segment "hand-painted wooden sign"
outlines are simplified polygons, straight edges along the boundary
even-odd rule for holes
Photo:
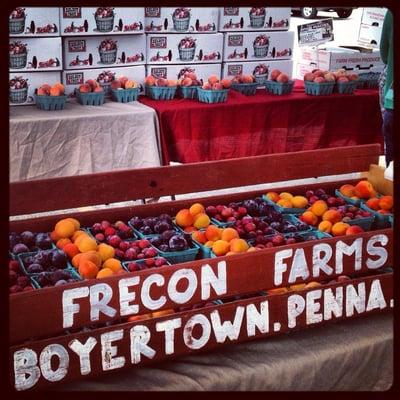
[[[264,250],[242,255],[196,261],[188,263],[141,271],[133,275],[121,275],[99,280],[84,281],[65,287],[57,287],[40,290],[40,295],[36,292],[30,292],[10,298],[10,313],[13,317],[10,322],[10,333],[11,343],[18,343],[23,340],[39,338],[61,333],[66,329],[73,329],[99,322],[105,322],[129,316],[221,298],[242,293],[247,293],[316,280],[320,281],[343,274],[349,275],[374,270],[392,264],[392,229],[383,230],[338,238],[333,238]],[[29,331],[23,328],[29,325]]]
[[[310,327],[323,323],[391,309],[393,305],[392,274],[383,274],[286,294],[265,296],[173,314],[167,317],[155,318],[144,321],[123,324],[88,332],[62,336],[12,347],[10,351],[10,360],[11,380],[16,390],[20,391],[78,378],[95,376],[107,372],[167,359],[180,355],[214,348],[221,345],[274,335],[305,327]]]

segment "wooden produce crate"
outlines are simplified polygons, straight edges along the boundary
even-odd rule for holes
[[[393,265],[393,229],[382,229],[360,234],[329,238],[223,257],[204,259],[95,280],[85,281],[10,295],[10,341],[9,360],[11,385],[18,391],[40,388],[74,379],[81,379],[169,359],[192,352],[205,351],[231,343],[266,337],[327,323],[391,310],[393,306],[393,274],[384,269]],[[10,184],[10,214],[15,215],[132,200],[305,178],[365,171],[379,159],[380,145],[363,146],[329,149],[155,168],[141,169]],[[129,220],[132,215],[155,216],[164,213],[173,214],[196,201],[206,205],[242,200],[263,194],[257,190],[244,193],[236,193],[185,200],[81,212],[72,215],[85,227],[102,220]],[[64,214],[10,221],[10,231],[21,232],[28,229],[38,232],[49,232]],[[313,281],[325,282],[341,275],[350,275],[353,279],[280,294],[271,294],[270,290]],[[123,322],[125,317],[196,305],[206,301],[208,306],[132,322]],[[313,188],[332,190],[351,180],[322,183],[272,189],[297,194]],[[212,301],[256,292],[260,295],[225,303]],[[95,324],[104,324],[89,330],[84,328]]]

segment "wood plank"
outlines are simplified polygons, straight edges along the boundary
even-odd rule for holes
[[[251,157],[164,167],[138,169],[86,175],[20,182],[10,184],[10,215],[18,215],[28,213],[57,210],[91,205],[165,196],[173,194],[180,194],[214,190],[225,188],[321,176],[363,171],[368,170],[370,164],[377,163],[380,152],[380,144],[372,144],[353,147],[345,147]]]
[[[130,311],[130,315],[140,314],[157,310],[173,308],[180,304],[187,305],[233,295],[242,294],[311,281],[323,281],[343,274],[350,275],[370,272],[377,268],[376,262],[380,261],[379,267],[393,266],[393,229],[386,229],[353,235],[300,243],[231,256],[200,260],[122,275],[113,276],[100,280],[87,280],[62,286],[15,294],[10,297],[10,342],[14,344],[26,340],[58,334],[69,328],[76,329],[96,322],[104,322],[119,319],[122,313],[120,283],[131,277],[139,277],[138,281],[127,290],[135,293],[135,299],[130,302],[138,306],[137,311]],[[92,304],[89,299],[89,293],[95,292],[97,288],[107,289],[110,296],[108,305],[114,312],[108,315],[101,312],[96,319],[91,319]],[[80,297],[70,300],[71,304],[79,304],[79,311],[71,315],[64,311],[68,309],[68,301],[76,288],[82,288],[83,293]],[[317,267],[315,261],[330,253],[325,267]],[[192,294],[183,301],[178,302],[177,292],[186,292],[187,288]],[[207,279],[220,282],[219,290],[206,284]],[[155,306],[148,299],[159,299],[165,295],[165,301]],[[147,285],[156,275],[160,286]],[[170,283],[181,274],[192,278],[177,279],[178,285]]]
[[[72,334],[23,344],[9,348],[10,386],[20,390],[43,388],[47,386],[78,379],[85,379],[117,371],[172,359],[182,355],[206,351],[234,343],[275,336],[301,329],[319,326],[323,324],[370,315],[376,313],[390,311],[393,306],[393,273],[361,278],[311,289],[278,295],[262,296],[215,306],[177,313],[172,315],[97,329],[89,332]],[[77,352],[70,349],[72,345],[92,343],[93,348],[86,357],[80,357]],[[141,354],[137,349],[140,342],[146,344],[146,351]],[[222,327],[223,322],[231,321],[231,327],[226,329]],[[167,331],[174,334],[166,335]]]

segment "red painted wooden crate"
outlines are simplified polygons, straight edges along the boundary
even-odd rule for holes
[[[92,376],[172,358],[187,353],[208,350],[226,344],[280,334],[336,320],[353,318],[372,313],[389,311],[393,305],[392,272],[371,275],[377,269],[393,265],[393,232],[391,228],[364,233],[295,244],[238,255],[200,260],[96,280],[90,280],[10,296],[10,383],[18,390],[42,387],[64,381]],[[380,151],[380,145],[367,145],[350,148],[342,148],[273,155],[205,163],[117,172],[10,184],[10,211],[12,215],[131,200],[312,177],[366,171],[370,164],[377,162]],[[127,220],[133,215],[157,215],[163,213],[174,213],[198,200],[205,205],[241,200],[261,194],[260,190],[194,199],[75,213],[82,225],[88,226],[99,220]],[[174,308],[306,282],[329,280],[342,274],[353,275],[354,279],[299,291],[270,295],[262,294],[255,297],[128,323],[118,323],[123,317]],[[10,231],[49,231],[63,215],[27,219],[10,222]],[[332,189],[339,187],[344,181],[338,180],[333,182],[278,188],[296,193],[317,187]],[[82,327],[114,321],[113,325],[81,332]]]

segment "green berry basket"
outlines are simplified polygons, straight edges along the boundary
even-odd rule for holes
[[[196,257],[199,251],[199,246],[195,243],[194,242],[192,247],[186,250],[181,251],[169,252],[168,251],[164,252],[158,249],[157,247],[153,246],[158,252],[160,256],[164,258],[171,263],[174,264],[182,263],[195,260]]]
[[[348,82],[336,82],[335,86],[334,91],[340,94],[354,94],[354,91],[357,87],[357,81],[350,81]]]
[[[270,80],[267,80],[265,84],[267,93],[271,93],[277,95],[283,95],[290,94],[293,90],[294,85],[294,81],[288,81],[287,83],[283,83]]]
[[[178,86],[178,93],[182,98],[191,99],[197,99],[198,97],[198,86]]]
[[[142,239],[150,239],[156,237],[161,235],[156,233],[152,234],[145,234],[140,231],[137,229],[128,221],[128,226],[131,227],[133,231],[137,238]],[[184,232],[174,223],[173,222],[173,227],[176,232]]]
[[[80,91],[76,89],[75,91],[76,97],[79,103],[83,105],[96,106],[100,106],[104,104],[105,98],[105,92],[96,92],[84,93],[78,92]]]
[[[377,229],[381,229],[388,228],[392,226],[393,226],[393,214],[383,214],[376,211],[370,208],[363,202],[360,207],[362,210],[370,212],[373,216],[373,220],[372,224],[373,228]]]
[[[67,267],[64,271],[68,272],[72,279],[76,279],[77,280],[82,281],[83,279],[79,273],[77,272],[75,268],[71,267]],[[37,289],[41,289],[42,287],[37,280],[37,277],[41,274],[39,273],[35,274],[31,274],[29,277],[31,281],[33,286]]]
[[[321,231],[312,229],[311,231],[303,232],[298,232],[296,233],[306,240],[310,240],[308,239],[312,236],[315,236],[317,241],[318,240],[332,237],[332,235],[331,235],[326,232]],[[294,237],[292,236],[295,234],[291,233],[286,233],[282,235],[286,238]]]
[[[60,110],[64,109],[65,104],[67,99],[67,95],[57,96],[53,96],[39,95],[35,94],[34,96],[36,105],[39,109],[47,111],[53,111]]]
[[[125,271],[130,272],[128,266],[129,264],[133,262],[137,264],[139,264],[139,266],[144,266],[143,270],[144,269],[148,269],[159,268],[155,266],[150,267],[146,266],[145,267],[145,263],[146,259],[137,259],[139,260],[135,260],[122,262],[122,266]],[[162,258],[163,257],[156,256],[155,257],[151,257],[155,260]],[[168,265],[172,265],[166,258],[166,264],[163,266]]]
[[[255,82],[253,83],[232,83],[231,87],[232,89],[241,93],[247,96],[251,96],[256,94],[257,87],[259,86],[259,83]]]
[[[348,197],[343,195],[340,191],[339,189],[335,189],[335,196],[344,199],[346,203],[359,207],[360,207],[361,203],[361,200],[359,199],[352,199]]]
[[[163,87],[151,86],[145,86],[145,94],[152,99],[157,100],[169,100],[174,99],[177,88],[177,86],[167,86]]]
[[[281,206],[277,204],[271,200],[265,195],[264,196],[263,194],[262,199],[270,205],[274,207],[275,210],[281,214],[293,214],[298,215],[304,213],[306,210],[306,208],[296,208],[288,207],[286,208]]]
[[[123,89],[112,89],[111,91],[113,100],[117,102],[125,103],[130,102],[137,101],[140,88],[136,87],[137,88]]]
[[[189,25],[191,16],[189,13],[189,16],[185,18],[176,18],[174,14],[173,13],[172,17],[174,29],[179,32],[186,31],[189,29]]]
[[[333,91],[335,85],[335,82],[327,82],[317,83],[309,81],[304,81],[305,87],[305,93],[309,95],[330,95],[334,92]]]
[[[218,103],[225,102],[227,101],[229,89],[215,90],[209,90],[203,89],[199,87],[198,90],[198,99],[200,102],[212,104],[213,103]]]
[[[192,241],[198,246],[200,250],[199,253],[198,253],[201,259],[208,258],[212,257],[211,256],[211,248],[208,247],[203,244],[192,238]],[[176,227],[179,232],[186,233],[184,230],[175,224]],[[206,229],[203,228],[198,230],[204,233]]]

